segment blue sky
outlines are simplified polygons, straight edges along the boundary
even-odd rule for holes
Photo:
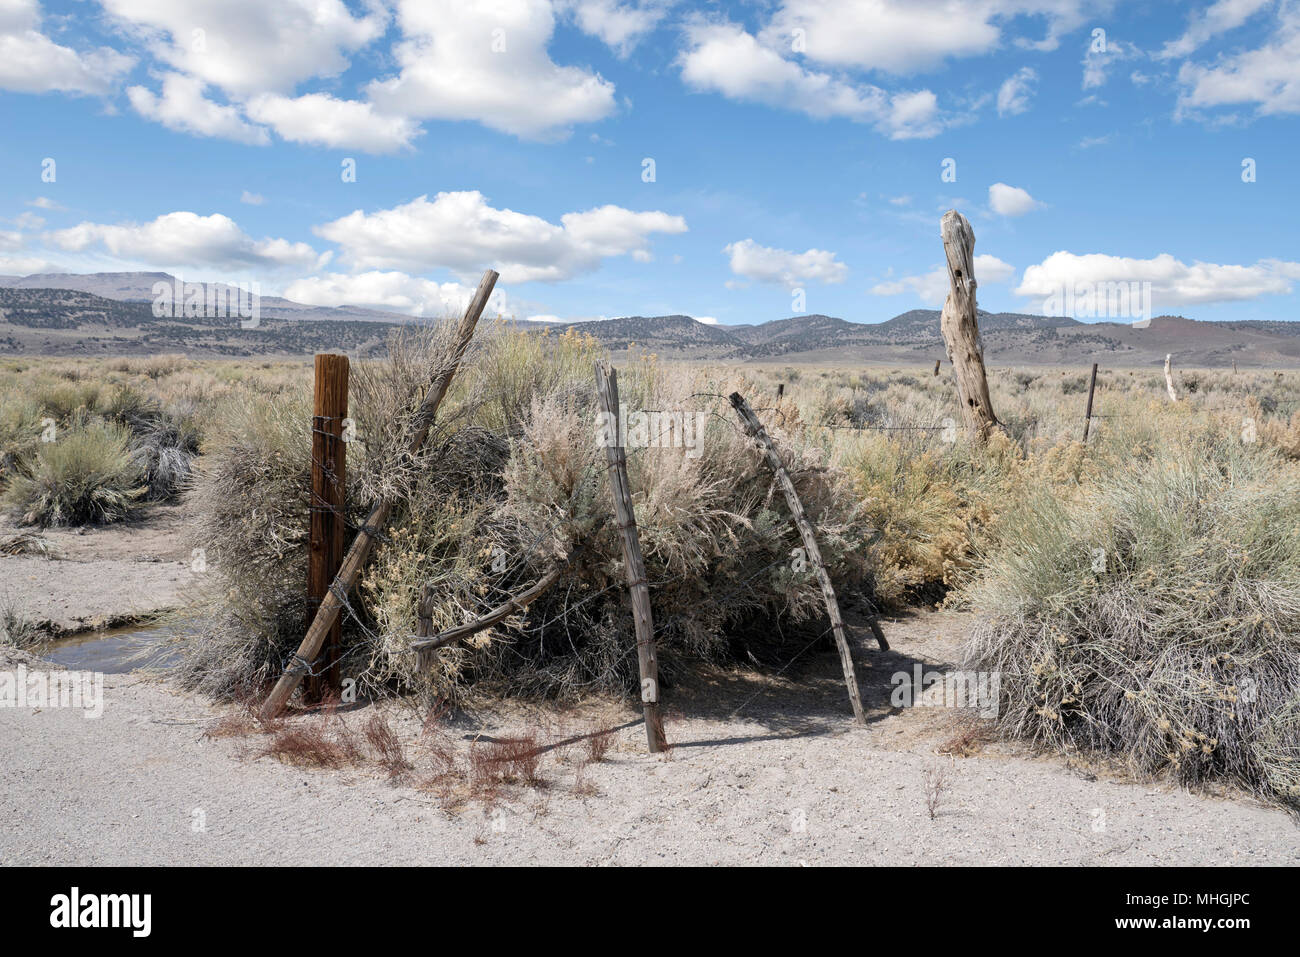
[[[346,4],[338,0],[0,0],[0,172],[0,274],[166,269],[190,279],[259,282],[261,290],[327,306],[350,302],[433,316],[458,309],[484,267],[502,272],[496,306],[507,315],[572,319],[683,313],[722,323],[761,322],[809,311],[872,323],[912,308],[938,306],[946,289],[938,231],[941,212],[955,206],[973,222],[982,308],[1038,312],[1058,290],[1119,281],[1150,282],[1153,310],[1207,319],[1296,319],[1300,262],[1293,216],[1300,207],[1300,2],[1293,0],[1110,3],[1091,0],[820,0],[693,4],[654,0],[412,0]]]

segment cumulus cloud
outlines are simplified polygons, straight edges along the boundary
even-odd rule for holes
[[[1277,27],[1267,42],[1260,47],[1220,58],[1211,67],[1188,62],[1179,69],[1178,79],[1181,87],[1178,109],[1180,115],[1210,107],[1254,105],[1260,115],[1300,113],[1300,6],[1284,3],[1279,9]]]
[[[1029,104],[1035,92],[1035,85],[1038,80],[1038,73],[1031,67],[1023,67],[1003,82],[998,91],[996,103],[998,114],[1004,116],[1021,114],[1029,110]]]
[[[990,208],[999,215],[1010,217],[1015,217],[1027,214],[1043,205],[1032,197],[1026,190],[999,182],[990,186],[988,191]]]
[[[475,291],[475,287],[457,282],[437,282],[396,271],[382,271],[375,270],[357,274],[329,273],[323,276],[303,278],[290,284],[285,291],[286,298],[311,305],[330,306],[352,305],[394,310],[421,317],[442,317],[462,314]],[[502,313],[508,310],[505,291],[495,289],[486,307],[489,313]]]
[[[1021,297],[1049,299],[1062,296],[1063,291],[1085,289],[1105,283],[1150,282],[1152,303],[1159,308],[1257,299],[1262,296],[1289,294],[1292,280],[1300,279],[1300,263],[1275,260],[1261,260],[1252,265],[1230,265],[1198,262],[1187,264],[1166,253],[1149,259],[1141,259],[1100,254],[1079,255],[1059,250],[1039,264],[1027,268],[1015,293]]]
[[[438,193],[431,202],[425,195],[399,206],[369,214],[360,210],[316,228],[317,234],[339,245],[346,260],[358,269],[397,269],[418,273],[444,267],[467,279],[489,265],[500,272],[504,282],[563,280],[597,268],[602,259],[645,250],[653,233],[678,234],[688,230],[684,218],[657,211],[637,212],[611,205],[563,215],[558,225],[536,216],[490,206],[479,191]]]
[[[574,124],[595,121],[610,115],[615,108],[613,84],[581,67],[558,65],[547,52],[555,25],[555,13],[548,0],[500,0],[491,4],[467,4],[453,0],[401,0],[398,5],[398,19],[404,38],[393,51],[399,68],[396,76],[372,82],[367,89],[373,102],[386,112],[420,119],[473,120],[497,130],[531,139],[562,138]]]
[[[390,153],[410,146],[413,139],[422,132],[417,123],[405,117],[379,114],[370,103],[352,100],[342,100],[323,93],[313,93],[294,98],[272,94],[256,97],[247,105],[247,115],[254,121],[268,125],[282,138],[294,142],[337,148],[354,147],[368,153]]]
[[[266,145],[271,141],[267,131],[246,121],[236,107],[219,104],[205,97],[203,81],[171,71],[163,77],[161,94],[156,94],[142,86],[132,86],[127,90],[128,99],[136,112],[173,130],[205,136],[229,139],[252,145]]]
[[[146,42],[156,57],[176,70],[234,95],[245,96],[270,92],[290,93],[299,82],[312,78],[336,76],[349,66],[348,54],[381,37],[387,25],[387,15],[379,4],[367,4],[367,13],[355,17],[341,0],[111,0],[101,2],[123,31]]]
[[[892,296],[911,291],[925,304],[932,306],[942,306],[950,287],[946,267],[939,267],[927,273],[903,277],[874,285],[870,291],[873,295]],[[1014,275],[1015,269],[1012,265],[992,255],[980,254],[975,257],[973,262],[976,282],[983,284],[1005,282]]]
[[[256,240],[244,233],[233,220],[221,214],[204,216],[188,211],[177,211],[162,215],[147,223],[103,224],[84,222],[73,227],[46,233],[46,240],[63,250],[77,252],[99,250],[123,260],[141,262],[159,267],[182,266],[222,269],[315,269],[325,261],[308,244],[276,238]]]
[[[809,70],[761,42],[741,27],[731,23],[709,23],[697,20],[687,27],[687,46],[678,61],[684,83],[697,90],[721,93],[729,98],[798,111],[816,118],[842,117],[872,125],[892,139],[927,138],[938,134],[944,127],[935,96],[929,89],[891,93],[870,84],[853,84],[825,73]]]
[[[723,251],[728,254],[730,267],[733,273],[753,280],[795,286],[802,282],[815,281],[827,283],[841,283],[846,278],[848,270],[845,264],[837,260],[836,253],[813,248],[801,253],[763,246],[750,239],[727,244]]]
[[[41,31],[41,8],[37,0],[0,0],[0,89],[26,93],[42,93],[55,91],[73,94],[106,95],[114,90],[121,77],[129,71],[135,62],[133,58],[106,47],[83,52],[55,43]]]
[[[664,17],[670,0],[658,2],[623,3],[618,0],[559,0],[559,7],[570,15],[582,31],[598,38],[622,57],[626,57],[645,34],[649,33]]]
[[[1008,40],[1003,28],[1016,18],[1036,18],[1046,26],[1045,36],[1039,41],[1020,36],[1012,38],[1018,45],[1055,50],[1061,36],[1080,25],[1087,12],[1104,4],[1083,0],[785,0],[762,33],[770,46],[789,45],[797,29],[806,39],[807,58],[831,66],[909,74],[940,67],[946,60],[992,53]]]

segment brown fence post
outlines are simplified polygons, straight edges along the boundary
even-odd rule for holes
[[[340,615],[347,595],[356,582],[394,503],[390,498],[380,498],[374,505],[347,551],[337,576],[322,599],[320,606],[304,638],[264,703],[258,715],[263,720],[272,719],[280,713],[317,656],[326,635]],[[413,434],[407,447],[408,454],[415,455],[421,450],[435,421],[437,412],[473,336],[477,323],[494,287],[499,273],[489,269],[484,274],[457,328],[455,349],[446,366],[435,371],[433,379],[418,407],[412,424]]]
[[[662,751],[666,744],[660,707],[657,658],[648,585],[626,470],[626,452],[622,442],[616,372],[599,360],[595,366],[597,394],[605,417],[605,447],[617,523],[621,534],[625,565],[634,616],[642,699],[649,751],[654,754]]]
[[[1001,428],[992,408],[977,321],[976,281],[973,272],[973,249],[975,241],[972,228],[966,218],[955,210],[948,210],[941,219],[941,235],[946,257],[950,288],[941,313],[941,329],[954,371],[960,403],[967,428],[980,442],[986,441],[993,430]]]
[[[838,603],[829,575],[822,559],[813,528],[805,513],[784,463],[760,421],[746,400],[738,393],[732,393],[729,400],[745,427],[748,434],[756,440],[780,486],[801,536],[809,561],[819,581],[841,661],[843,673],[856,722],[865,726],[866,721],[852,657]],[[883,649],[887,647],[878,628],[873,628]]]
[[[936,377],[940,374],[941,364],[941,360],[937,359],[935,363],[934,369],[933,376]]]
[[[309,509],[309,566],[307,588],[307,617],[305,625],[309,627],[342,562],[345,546],[346,445],[343,439],[344,421],[348,414],[349,361],[346,355],[317,354],[314,367],[314,404],[312,426],[311,497]],[[340,692],[341,621],[336,619],[326,637],[323,646],[323,665],[309,677],[306,690],[309,700],[320,700],[326,690]]]
[[[1086,444],[1088,440],[1094,400],[1094,395],[1096,384],[1098,369],[1098,364],[1094,363],[1092,367],[1085,416],[1085,422],[1082,441]]]

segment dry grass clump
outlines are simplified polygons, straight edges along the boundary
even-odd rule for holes
[[[1190,438],[1171,434],[1156,455],[1097,479],[1067,501],[1046,492],[1027,499],[1005,522],[1003,546],[988,557],[982,575],[965,596],[982,619],[969,640],[966,668],[1001,672],[1000,730],[1058,749],[1094,749],[1117,753],[1139,774],[1170,770],[1187,785],[1222,777],[1265,797],[1300,806],[1300,476],[1277,455],[1224,433]]]

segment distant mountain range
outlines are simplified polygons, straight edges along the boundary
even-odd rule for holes
[[[245,330],[236,318],[156,318],[152,311],[154,283],[174,281],[167,273],[104,273],[87,275],[57,274],[0,278],[0,354],[112,355],[181,352],[197,356],[297,355],[334,349],[365,355],[381,351],[388,333],[416,319],[385,311],[353,306],[333,308],[309,306],[276,297],[262,297],[259,327]],[[823,315],[798,316],[761,323],[729,326],[702,323],[688,316],[628,317],[571,324],[496,320],[492,325],[527,330],[572,328],[594,336],[613,352],[633,347],[669,358],[747,363],[874,364],[927,364],[944,357],[938,310],[912,310],[881,323],[858,323]],[[1113,366],[1135,367],[1159,364],[1171,352],[1181,366],[1226,367],[1235,361],[1242,367],[1300,367],[1300,322],[1208,322],[1173,316],[1154,317],[1143,329],[1126,322],[1083,323],[1070,318],[980,311],[979,322],[988,362],[998,365],[1083,365],[1094,361]]]

